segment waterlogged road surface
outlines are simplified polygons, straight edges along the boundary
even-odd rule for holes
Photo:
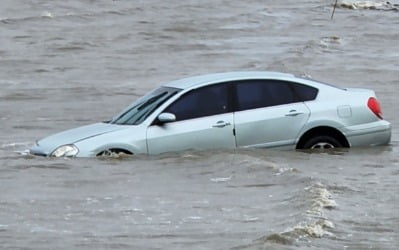
[[[3,0],[0,10],[0,217],[0,247],[6,249],[317,249],[397,249],[399,245],[399,120],[398,116],[399,94],[399,16],[397,3],[377,1],[339,1],[333,20],[330,19],[333,1],[223,1],[118,1],[98,0],[42,1]],[[61,130],[108,119],[117,113],[139,96],[164,82],[191,75],[232,70],[273,70],[307,75],[343,87],[374,88],[382,105],[385,118],[393,124],[392,145],[382,147],[353,149],[332,154],[315,154],[269,150],[249,150],[190,152],[152,157],[89,159],[49,159],[25,155],[26,151],[37,139]]]

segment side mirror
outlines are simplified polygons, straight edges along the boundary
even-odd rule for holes
[[[174,114],[170,113],[161,113],[158,117],[158,121],[162,124],[170,122],[172,122],[176,121],[176,116]]]

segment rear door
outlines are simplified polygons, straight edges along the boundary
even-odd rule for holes
[[[236,104],[234,116],[236,139],[237,147],[269,147],[293,145],[300,131],[304,126],[308,119],[310,114],[309,110],[298,95],[295,86],[288,82],[275,80],[249,80],[236,82]]]
[[[147,142],[149,154],[156,154],[173,151],[180,151],[190,149],[235,148],[235,140],[233,132],[234,121],[230,106],[230,97],[228,84],[215,84],[190,91],[179,98],[162,112],[173,113],[176,117],[176,121],[160,125],[153,125],[147,128]]]

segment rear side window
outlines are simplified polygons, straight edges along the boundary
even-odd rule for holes
[[[291,82],[276,80],[247,80],[245,81],[240,81],[236,83],[236,110],[239,111],[274,106],[298,102],[313,100],[317,94],[317,89],[304,85]]]
[[[300,101],[308,101],[313,100],[316,98],[318,91],[316,88],[308,86],[302,84],[292,83],[292,87],[297,96],[299,97]]]
[[[290,103],[297,101],[295,94],[291,88],[287,84],[283,82],[279,82],[268,80],[249,80],[236,83],[237,109],[239,111],[243,110],[259,108],[280,105]]]
[[[168,107],[164,112],[167,112],[175,114],[177,121],[197,118],[207,116],[215,115],[224,113],[228,112],[228,102],[229,98],[228,91],[228,86],[225,84],[217,84],[193,90],[185,94]]]

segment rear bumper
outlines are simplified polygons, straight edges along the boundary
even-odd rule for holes
[[[365,124],[354,126],[347,127],[344,129],[344,133],[346,136],[351,147],[357,146],[380,145],[385,145],[390,143],[391,137],[391,124],[385,120],[381,120],[376,122]]]

